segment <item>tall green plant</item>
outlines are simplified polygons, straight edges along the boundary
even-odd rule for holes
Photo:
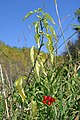
[[[54,36],[54,40],[58,41],[57,38],[54,28],[49,24],[49,21],[52,22],[53,25],[55,25],[55,23],[52,17],[47,13],[43,12],[41,8],[38,8],[38,10],[31,11],[25,16],[23,20],[25,20],[33,14],[38,14],[35,16],[39,19],[38,20],[32,23],[34,25],[35,29],[35,36],[34,36],[36,43],[37,47],[36,49],[38,49],[38,52],[35,51],[35,47],[36,46],[32,46],[30,53],[32,63],[32,67],[27,78],[27,82],[29,80],[30,76],[32,73],[32,72],[34,69],[35,68],[36,73],[39,78],[40,69],[42,69],[43,74],[46,75],[47,75],[46,71],[44,67],[44,63],[46,59],[45,58],[44,56],[43,58],[43,53],[41,53],[41,49],[43,46],[47,46],[46,47],[50,55],[50,59],[52,64],[53,64],[54,58],[54,49],[53,42],[53,38]],[[45,43],[44,42],[44,37],[46,37],[48,41]]]

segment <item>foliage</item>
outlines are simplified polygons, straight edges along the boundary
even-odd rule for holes
[[[13,93],[13,120],[15,116],[17,120],[18,119],[47,119],[45,118],[57,120],[59,119],[63,120],[62,119],[66,120],[70,119],[74,119],[74,117],[78,115],[80,110],[80,102],[79,104],[80,98],[79,93],[80,79],[77,74],[77,70],[75,73],[74,67],[75,63],[70,69],[68,69],[68,65],[73,63],[63,63],[65,64],[57,65],[55,68],[54,66],[51,68],[47,68],[48,70],[47,79],[44,75],[41,75],[40,79],[35,75],[33,79],[32,80],[31,84],[29,86],[23,83],[25,85],[23,85],[25,89],[25,93],[27,97],[23,105],[21,99],[18,95],[16,91],[16,89]],[[51,104],[51,106],[44,105],[42,102],[44,94],[45,95],[50,95],[56,99],[55,103]],[[20,114],[21,112],[21,116]]]
[[[76,39],[75,43],[73,43],[70,41],[69,40],[67,44],[68,48],[68,49],[72,58],[72,59],[76,59],[79,58],[80,54],[80,25],[72,25],[73,29],[77,32],[78,36],[77,41]],[[80,19],[79,21],[80,17],[80,9],[78,9],[77,11],[76,9],[75,16],[76,16],[79,23],[80,23]],[[65,57],[67,54],[68,56],[68,51],[67,50],[63,53]]]

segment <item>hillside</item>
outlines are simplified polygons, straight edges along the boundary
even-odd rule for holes
[[[28,75],[29,72],[32,65],[31,66],[30,53],[30,48],[19,48],[13,47],[13,48],[7,45],[1,41],[0,44],[0,63],[2,66],[4,72],[4,76],[7,72],[8,76],[8,77],[12,78],[14,81],[18,76],[23,75]],[[44,53],[45,57],[47,57],[47,54]]]

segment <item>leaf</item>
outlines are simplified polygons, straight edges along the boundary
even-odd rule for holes
[[[47,42],[46,45],[46,47],[49,52],[49,53],[53,53],[54,48],[52,44],[52,43]]]
[[[52,35],[48,34],[44,34],[50,42],[51,40],[52,42]]]
[[[42,8],[38,8],[38,11],[41,12],[42,10]]]
[[[45,60],[45,56],[44,58],[43,53],[41,53],[38,55],[38,59],[40,67],[41,68],[43,73],[46,75],[47,75],[43,64],[44,64]]]
[[[49,20],[55,25],[55,23],[52,17],[47,13],[44,14],[44,18],[45,18]]]
[[[23,80],[24,80],[28,77],[24,76],[19,78],[18,78],[15,83],[16,84],[16,88],[20,96],[21,96],[22,101],[23,103],[26,97],[25,92],[24,94],[24,89],[22,88],[22,84]]]
[[[43,18],[39,15],[37,15],[37,19],[38,17],[41,21],[42,19]]]
[[[53,45],[52,36],[49,34],[45,34],[48,40],[48,43],[47,41],[46,46],[49,52],[51,53],[53,50]]]
[[[46,46],[46,47],[49,52],[49,43],[47,41]]]
[[[38,8],[38,10],[34,10],[35,14],[36,13],[42,12],[42,8]]]
[[[44,68],[45,67],[42,67],[42,71],[45,75],[46,77],[47,75],[47,74]]]
[[[40,63],[41,60],[44,64],[46,58],[45,58],[43,53],[40,53],[38,57]]]
[[[26,19],[35,12],[31,11],[24,17],[23,21],[24,20],[26,20]]]
[[[75,28],[79,28],[80,30],[80,25],[71,24],[73,25],[70,26],[73,26]]]
[[[78,15],[76,16],[80,15],[80,8],[76,10],[75,15]]]
[[[53,64],[54,56],[52,52],[50,55],[51,59],[51,63]]]
[[[43,23],[46,30],[47,33],[48,31],[49,25],[47,20],[45,19],[43,19]]]
[[[39,59],[40,65],[43,73],[47,76],[43,63],[44,63],[44,58],[43,60]]]
[[[47,76],[47,74],[44,67],[43,62],[44,64],[44,59],[43,61],[39,59],[40,65],[41,68],[43,73]]]
[[[44,12],[42,10],[42,8],[38,8],[38,10],[34,10],[34,13]]]
[[[33,45],[30,51],[30,55],[33,66],[34,66],[34,49],[35,47]]]
[[[76,25],[72,24],[74,30],[78,30],[76,31],[80,32],[80,25]]]
[[[36,115],[37,117],[37,111],[38,113],[37,109],[37,105],[36,101],[33,100],[33,96],[31,99],[31,104],[32,112],[32,116],[35,120]]]
[[[35,31],[38,35],[39,29],[39,22],[36,22],[35,25]]]
[[[40,34],[35,34],[35,37],[36,43],[38,46],[39,49],[40,45]]]
[[[40,67],[40,63],[39,65],[38,61],[36,61],[36,65],[35,66],[37,75],[39,76]]]
[[[54,28],[51,26],[49,26],[49,28],[51,32],[54,37],[54,38],[58,43],[58,41]]]
[[[78,77],[80,77],[80,67],[77,72],[78,72]]]

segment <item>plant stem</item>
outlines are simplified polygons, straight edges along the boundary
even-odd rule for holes
[[[33,65],[28,75],[27,79],[28,85],[29,83],[29,79],[33,70],[34,70],[36,64],[37,58],[36,56],[34,63],[34,67]],[[44,38],[43,34],[41,36],[41,42],[40,46],[38,50],[37,57],[40,53],[41,49],[43,45],[43,38]],[[43,33],[43,30],[42,21],[40,19],[40,24],[41,30]]]
[[[3,75],[1,64],[0,65],[0,71],[2,80],[3,88],[3,93],[5,101],[6,109],[7,115],[8,120],[9,118],[9,113],[8,106],[6,98],[5,85]]]
[[[64,37],[64,33],[62,27],[59,15],[57,3],[57,0],[55,0],[56,13],[58,18],[58,20],[62,34],[66,47],[71,61],[71,56],[69,50],[68,49],[68,45],[67,47],[66,41]],[[56,49],[56,51],[57,51],[57,50]]]
[[[77,32],[75,32],[69,37],[60,45],[59,46],[57,49],[58,50],[61,46],[65,44],[65,41],[67,41],[74,36]],[[44,63],[45,64],[48,60],[49,58],[49,54]],[[55,49],[54,53],[56,51]],[[55,45],[54,44],[54,46],[55,46]]]

